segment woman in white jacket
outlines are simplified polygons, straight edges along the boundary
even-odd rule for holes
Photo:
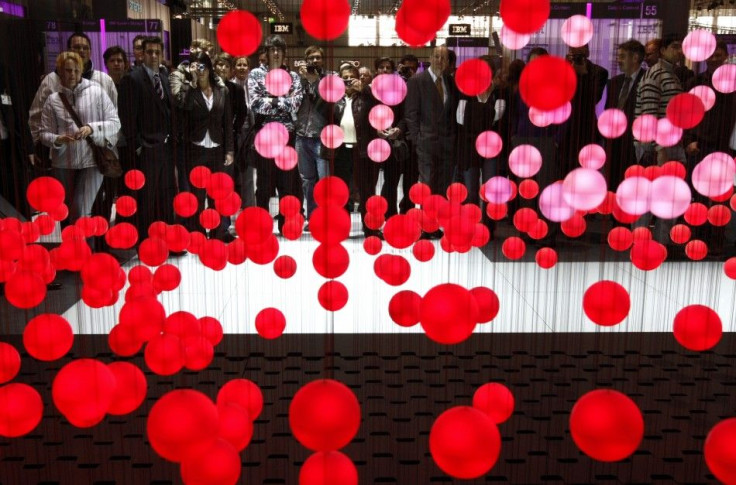
[[[46,100],[42,113],[40,135],[41,142],[51,148],[52,174],[64,185],[66,192],[65,202],[69,208],[68,223],[73,223],[80,217],[90,215],[93,203],[103,181],[103,176],[99,171],[94,160],[92,150],[85,138],[90,137],[94,144],[114,149],[117,141],[120,125],[117,110],[108,96],[99,85],[81,77],[83,66],[81,57],[73,52],[63,52],[56,58],[57,71],[61,78],[61,87],[59,92],[54,93]],[[76,124],[61,100],[62,93],[73,107],[83,124],[81,127]]]

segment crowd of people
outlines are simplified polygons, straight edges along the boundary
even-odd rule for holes
[[[51,172],[67,188],[68,223],[92,214],[111,218],[115,199],[127,190],[120,180],[104,178],[93,163],[92,144],[116,150],[125,170],[136,169],[144,173],[147,183],[135,193],[138,210],[130,218],[118,214],[115,221],[130,220],[143,235],[153,221],[175,222],[174,197],[183,190],[194,193],[200,205],[196,214],[185,221],[188,229],[205,232],[198,221],[199,212],[215,205],[204,189],[192,185],[188,174],[196,167],[207,167],[212,173],[223,172],[232,177],[243,208],[255,205],[268,210],[271,197],[292,195],[303,201],[306,223],[316,206],[313,194],[317,180],[332,174],[354,188],[359,212],[364,217],[368,198],[379,192],[388,202],[386,218],[413,208],[408,191],[418,181],[428,185],[433,193],[444,194],[454,181],[467,186],[469,203],[481,204],[480,185],[495,175],[510,176],[507,159],[512,148],[525,144],[537,147],[543,158],[542,170],[534,177],[542,189],[578,167],[578,152],[589,143],[604,147],[608,159],[603,170],[610,190],[614,191],[631,164],[658,165],[678,160],[691,169],[701,158],[716,151],[732,153],[730,141],[735,119],[734,95],[717,92],[714,106],[697,127],[686,132],[681,142],[669,148],[634,140],[631,127],[636,117],[646,114],[664,118],[669,99],[696,86],[712,86],[712,73],[729,58],[725,43],[719,42],[704,71],[697,75],[684,66],[681,37],[671,36],[642,43],[631,39],[617,46],[617,61],[620,74],[609,79],[609,71],[590,61],[589,47],[570,48],[567,57],[578,79],[567,122],[541,127],[534,124],[518,89],[525,62],[521,58],[508,63],[499,56],[481,55],[492,71],[492,84],[476,97],[462,94],[455,83],[455,53],[444,45],[433,48],[428,69],[419,72],[418,58],[410,53],[397,60],[380,56],[371,67],[352,61],[339,62],[334,72],[345,82],[345,94],[338,102],[328,102],[320,95],[319,84],[329,73],[324,48],[308,46],[291,68],[287,63],[288,47],[280,35],[267,38],[253,66],[251,58],[217,54],[213,43],[199,38],[191,43],[189,58],[177,66],[164,66],[164,45],[159,37],[137,36],[133,42],[132,65],[123,46],[111,46],[103,54],[107,74],[93,66],[90,57],[93,46],[88,36],[80,32],[70,35],[66,49],[56,59],[56,70],[43,77],[28,115],[28,128],[35,147],[26,157],[34,166],[50,162]],[[392,108],[392,126],[377,131],[368,120],[372,108],[380,104],[370,87],[375,76],[394,73],[406,85],[407,96]],[[295,148],[298,164],[286,171],[254,146],[255,135],[269,122],[278,122],[288,131],[288,146]],[[624,110],[629,127],[622,137],[605,140],[598,131],[596,107],[606,92],[605,107]],[[476,148],[476,137],[487,129],[499,133],[504,147],[496,157],[484,158]],[[269,71],[286,69],[292,81],[287,93],[274,96],[265,85]],[[392,154],[381,164],[369,159],[367,145],[376,138],[386,139]],[[338,147],[325,147],[320,134],[331,123],[340,127],[345,138]],[[228,241],[234,237],[229,217],[223,217],[219,227],[210,231],[210,236]],[[549,54],[542,47],[532,48],[525,61]],[[363,226],[364,235],[382,236],[380,231]],[[483,221],[493,230],[493,223],[484,211]],[[376,188],[380,170],[384,174],[382,187]],[[8,137],[7,129],[0,123],[0,134]],[[650,224],[650,219],[640,218],[638,225]],[[439,230],[424,237],[440,238]]]

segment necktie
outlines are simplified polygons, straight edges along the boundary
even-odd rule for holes
[[[159,74],[154,74],[153,79],[154,77],[154,88],[156,93],[159,97],[161,99],[165,98],[164,97],[164,92],[163,88]]]
[[[438,91],[441,102],[444,104],[444,90],[441,76],[437,76],[435,83]]]
[[[628,98],[629,90],[632,81],[630,77],[626,75],[618,100],[618,109],[623,109],[626,104]]]

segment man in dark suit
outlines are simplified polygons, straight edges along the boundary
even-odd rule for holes
[[[172,117],[172,97],[169,86],[168,75],[160,69],[163,52],[163,41],[157,37],[149,37],[143,41],[144,55],[142,65],[134,69],[120,81],[119,112],[124,137],[127,145],[124,153],[126,169],[137,169],[142,171],[146,178],[145,185],[133,194],[137,200],[138,208],[133,220],[139,232],[139,241],[147,236],[148,226],[153,222],[159,220],[169,223],[173,222],[173,200],[176,190],[173,156]]]
[[[448,65],[448,51],[446,46],[435,47],[431,58],[432,62],[428,70],[409,79],[405,108],[405,115],[409,138],[416,151],[418,162],[419,181],[429,185],[433,193],[444,195],[451,182],[453,169],[453,158],[457,127],[455,118],[458,100],[458,92],[453,79],[445,73]]]
[[[606,179],[610,190],[614,191],[623,179],[625,171],[629,166],[636,163],[632,127],[635,116],[634,114],[638,85],[645,72],[642,66],[645,54],[645,47],[638,41],[632,39],[619,45],[617,55],[617,62],[621,73],[610,80],[607,85],[606,109],[616,108],[622,110],[627,116],[627,129],[622,136],[614,139],[608,140],[606,144],[607,152],[607,162],[605,170]]]
[[[25,189],[29,182],[28,177],[28,164],[34,152],[33,144],[27,121],[23,119],[24,110],[21,106],[21,101],[15,80],[10,69],[0,62],[0,174],[0,197],[4,198],[12,207],[26,217],[30,216],[25,194]],[[16,214],[6,213],[0,206],[0,217],[13,216]],[[12,212],[9,208],[5,208],[8,212]]]

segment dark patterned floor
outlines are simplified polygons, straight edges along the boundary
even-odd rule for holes
[[[438,346],[421,335],[290,335],[271,342],[252,336],[228,335],[218,348],[215,361],[206,371],[163,378],[149,374],[149,397],[134,415],[107,419],[93,429],[76,429],[63,420],[50,401],[50,385],[57,370],[68,360],[45,364],[25,356],[18,380],[33,385],[44,397],[45,415],[41,425],[27,438],[0,441],[0,484],[5,485],[32,484],[157,484],[180,484],[177,466],[158,458],[147,444],[145,430],[146,414],[159,395],[175,388],[193,387],[213,397],[224,382],[237,376],[251,379],[261,386],[267,404],[256,423],[253,441],[242,455],[242,484],[297,484],[299,468],[309,453],[291,436],[288,424],[288,406],[293,395],[305,383],[328,376],[344,382],[355,392],[361,404],[363,421],[356,439],[344,450],[357,464],[361,484],[504,483],[616,483],[625,484],[662,483],[702,484],[714,483],[701,454],[706,432],[721,419],[736,415],[736,337],[728,333],[713,352],[695,353],[683,351],[669,334],[483,334],[455,347]],[[501,381],[513,391],[517,403],[514,415],[500,427],[503,443],[499,461],[487,476],[473,481],[453,480],[438,469],[428,453],[428,433],[435,418],[450,406],[469,405],[476,387],[490,381]],[[568,417],[576,398],[595,388],[612,388],[627,393],[641,408],[645,421],[645,438],[632,458],[613,464],[596,463],[579,452],[569,436]],[[93,357],[112,361],[104,337],[78,336],[73,351],[75,357]],[[143,365],[140,355],[133,362]]]

